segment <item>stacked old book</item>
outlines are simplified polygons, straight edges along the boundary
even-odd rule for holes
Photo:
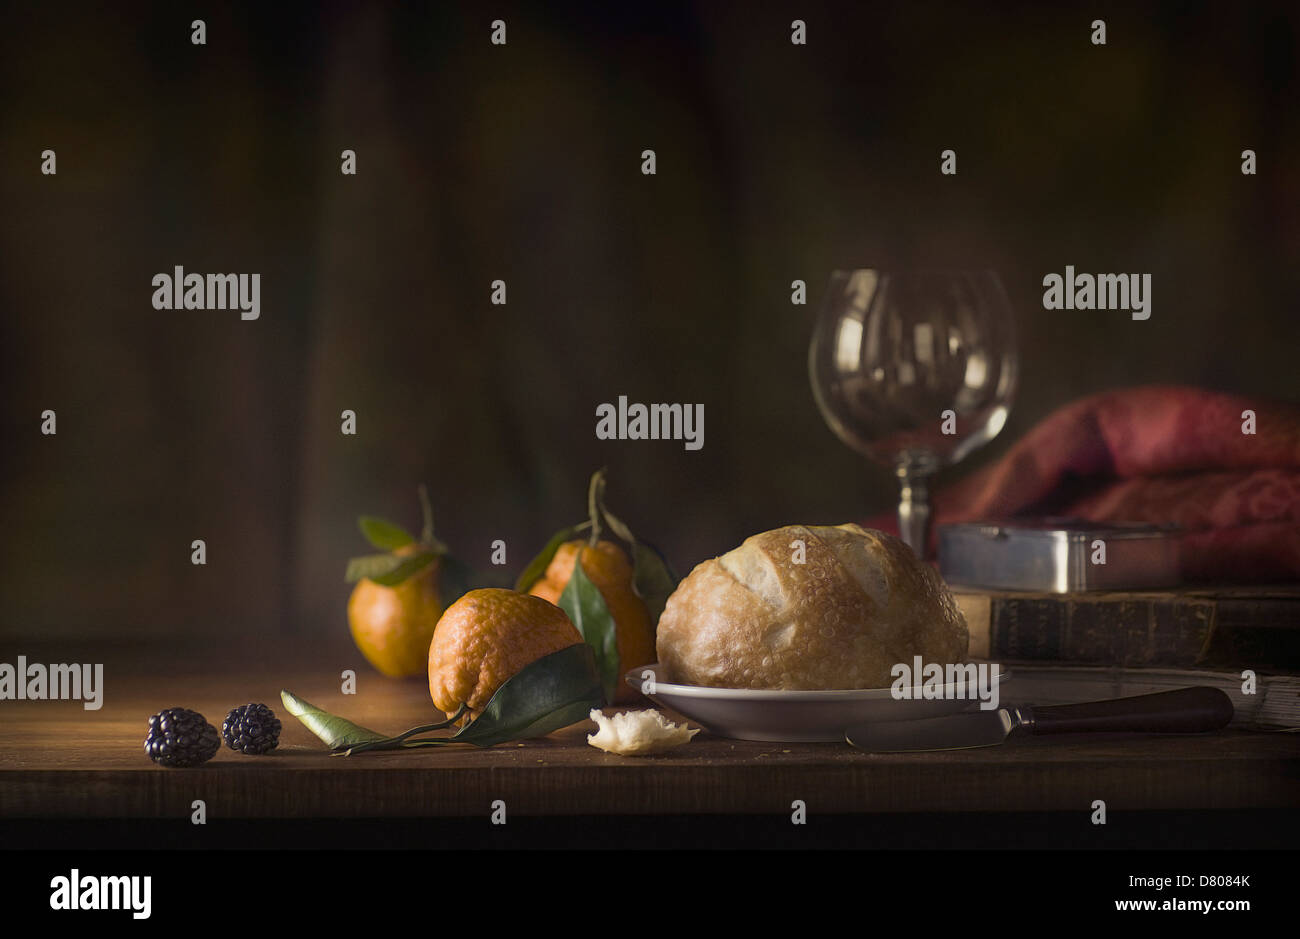
[[[1141,693],[1192,684],[1216,684],[1233,697],[1241,727],[1300,728],[1300,405],[1190,387],[1151,386],[1108,390],[1070,403],[1049,414],[994,462],[935,494],[935,526],[1063,518],[1098,526],[1143,524],[1168,527],[1179,531],[1180,568],[1169,581],[1185,585],[1167,590],[1030,593],[955,586],[971,629],[973,655],[1001,663],[1015,671],[1005,695],[1024,703],[1052,704]],[[870,521],[868,525],[896,531],[892,514]],[[1007,583],[1015,581],[956,577],[969,583]]]
[[[1175,590],[1060,594],[954,588],[971,632],[971,656],[999,663],[1013,674],[1004,694],[1010,702],[1046,705],[1139,694],[1193,685],[1218,686],[1232,697],[1237,710],[1234,727],[1275,730],[1300,728],[1300,585],[1274,587],[1179,588]]]

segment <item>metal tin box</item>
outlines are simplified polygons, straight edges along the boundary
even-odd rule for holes
[[[1134,524],[1094,523],[1076,519],[1047,518],[940,525],[938,529],[940,573],[949,584],[1031,591],[1065,593],[1079,591],[1169,587],[1180,583],[1181,559],[1181,532],[1177,527]],[[1095,563],[1103,555],[1097,542],[1104,544],[1104,563]]]

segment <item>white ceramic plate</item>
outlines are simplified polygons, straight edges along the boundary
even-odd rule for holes
[[[716,735],[732,738],[773,742],[844,742],[847,727],[868,722],[929,718],[958,712],[978,706],[979,701],[967,699],[894,700],[889,688],[828,691],[800,691],[729,689],[660,682],[658,663],[627,672],[624,680],[641,691],[653,675],[653,693],[648,695],[655,703],[670,708]],[[999,686],[1011,673],[998,671]],[[950,694],[956,690],[945,686]]]

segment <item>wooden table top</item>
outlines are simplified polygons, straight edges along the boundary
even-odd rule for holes
[[[230,818],[434,817],[487,815],[493,800],[502,799],[514,815],[636,815],[712,813],[789,813],[793,799],[820,813],[991,811],[1086,811],[1095,798],[1107,801],[1108,810],[1293,808],[1300,803],[1300,739],[1294,734],[1228,732],[1190,737],[1123,736],[1013,739],[995,748],[912,754],[867,754],[841,744],[778,744],[730,740],[701,733],[689,744],[665,754],[638,758],[610,755],[585,744],[595,725],[585,722],[546,738],[482,750],[466,747],[337,757],[280,706],[279,690],[287,687],[317,705],[380,731],[396,733],[435,718],[424,681],[386,679],[374,672],[351,649],[316,650],[307,662],[294,647],[281,645],[240,651],[105,649],[97,660],[65,650],[21,650],[31,662],[105,661],[104,706],[87,712],[78,701],[0,701],[0,818],[163,818],[188,816],[193,799],[204,799],[210,814]],[[224,748],[203,767],[185,770],[158,768],[145,756],[142,745],[149,715],[167,706],[189,706],[217,726],[230,708],[257,700],[271,705],[284,724],[280,747],[265,757],[247,757]],[[340,693],[341,669],[356,669],[357,695]],[[7,648],[0,661],[15,662],[18,652]]]

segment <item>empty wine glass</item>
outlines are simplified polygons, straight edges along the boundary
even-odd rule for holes
[[[925,557],[930,525],[929,480],[941,467],[957,462],[997,435],[1006,422],[1016,386],[1017,357],[1011,306],[997,274],[991,271],[856,271],[834,273],[810,343],[809,366],[814,397],[827,424],[845,443],[874,460],[893,467],[901,486],[898,512],[900,535],[919,557]]]

